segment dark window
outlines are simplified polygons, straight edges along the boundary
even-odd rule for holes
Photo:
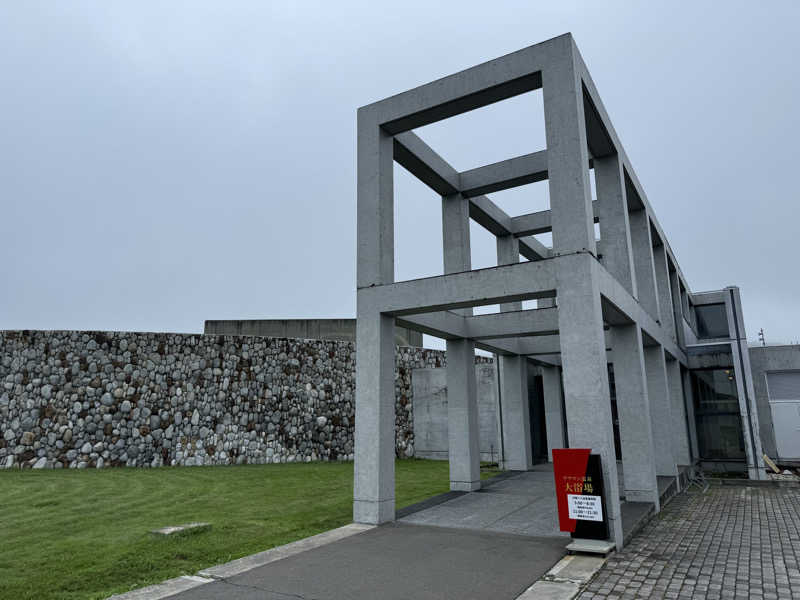
[[[695,306],[695,312],[697,320],[697,333],[699,338],[729,338],[729,332],[725,303],[701,305]]]
[[[735,376],[732,367],[722,369],[692,370],[691,376],[700,458],[709,459],[741,460],[745,458],[745,453]]]

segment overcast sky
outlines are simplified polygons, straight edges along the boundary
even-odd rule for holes
[[[611,118],[693,291],[741,286],[749,340],[763,327],[769,342],[800,340],[800,279],[798,185],[800,2],[781,2],[463,2],[31,2],[0,3],[0,329],[82,329],[200,332],[206,319],[352,317],[355,311],[355,114],[360,106],[571,30]],[[544,148],[540,90],[417,131],[457,169],[465,169]],[[396,279],[442,273],[440,199],[396,166]],[[513,215],[541,209],[546,201],[546,182],[490,196]],[[494,240],[473,227],[473,267],[495,265]]]

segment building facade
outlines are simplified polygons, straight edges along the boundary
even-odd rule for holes
[[[671,478],[679,486],[680,474],[707,455],[736,451],[752,478],[765,478],[755,404],[737,288],[703,294],[692,292],[618,137],[571,35],[566,34],[358,109],[358,235],[354,521],[378,523],[394,520],[394,422],[393,339],[396,325],[444,338],[447,344],[448,446],[451,490],[471,491],[480,488],[480,450],[474,355],[477,347],[497,354],[505,468],[528,469],[534,461],[528,388],[531,362],[541,378],[544,423],[549,447],[589,448],[601,457],[605,484],[604,495],[611,540],[622,547],[621,500],[651,502],[659,510],[659,478]],[[464,172],[456,171],[412,130],[517,95],[542,89],[547,148]],[[442,197],[444,275],[399,282],[394,277],[393,166],[396,161]],[[550,210],[509,216],[487,196],[497,191],[548,180]],[[497,266],[473,271],[470,256],[470,220],[497,237]],[[713,428],[732,427],[740,426],[743,441],[734,449],[733,432],[713,433]],[[473,306],[499,305],[499,313],[474,315]],[[552,248],[535,236],[552,233]],[[701,408],[701,432],[696,425],[694,406]],[[536,300],[536,308],[523,309],[522,302]],[[695,405],[693,388],[702,402]]]

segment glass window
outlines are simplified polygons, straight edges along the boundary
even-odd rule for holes
[[[695,312],[697,321],[698,337],[702,339],[707,338],[729,338],[729,332],[725,304],[720,302],[719,304],[699,305],[695,307]]]
[[[692,370],[691,376],[699,450],[702,458],[709,459],[741,460],[745,458],[744,441],[741,426],[741,419],[734,371],[731,367],[722,369]]]

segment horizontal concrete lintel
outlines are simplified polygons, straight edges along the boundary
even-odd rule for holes
[[[540,260],[551,257],[552,253],[551,249],[545,246],[534,237],[519,238],[519,246],[520,254],[531,261]]]
[[[533,262],[525,262],[440,276],[361,288],[357,291],[359,303],[365,302],[375,311],[396,316],[415,314],[541,298],[554,297],[556,285],[553,260],[544,260]]]
[[[511,230],[516,237],[521,237],[550,232],[552,231],[551,210],[545,210],[526,214],[511,218]],[[593,210],[596,215],[597,210],[597,200],[593,201]],[[593,221],[598,222],[598,218],[595,216]]]
[[[575,48],[571,34],[567,33],[431,82],[360,108],[358,112],[369,112],[373,120],[387,132],[394,135],[466,112],[505,99],[542,87],[541,71],[556,57]]]
[[[547,179],[547,152],[544,150],[494,163],[460,173],[459,181],[461,192],[464,196],[470,197],[499,191]]]
[[[523,337],[543,335],[552,335],[558,332],[558,308],[548,308],[514,311],[472,316],[465,318],[467,337],[475,340],[496,338]]]

